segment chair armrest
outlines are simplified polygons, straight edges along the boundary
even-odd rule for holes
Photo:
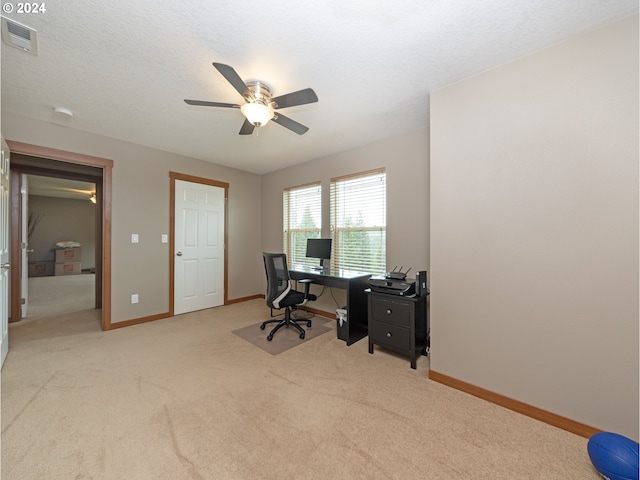
[[[310,279],[301,279],[296,281],[300,283],[305,285],[304,286],[305,290],[304,289],[305,298],[309,296],[310,286],[310,285],[312,282],[312,280]]]

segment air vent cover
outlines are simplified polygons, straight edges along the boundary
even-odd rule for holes
[[[5,44],[9,45],[37,56],[37,33],[35,29],[21,24],[2,16],[1,28],[2,34],[2,39]]]

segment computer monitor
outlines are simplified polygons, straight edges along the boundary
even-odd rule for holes
[[[318,239],[310,238],[307,240],[306,253],[306,257],[311,258],[315,258],[320,259],[320,268],[324,268],[324,260],[328,260],[331,258],[331,254],[332,238],[322,238]]]

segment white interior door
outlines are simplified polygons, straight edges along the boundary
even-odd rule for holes
[[[21,207],[21,262],[22,266],[21,273],[21,299],[22,303],[21,308],[21,318],[27,318],[28,298],[28,182],[26,174],[21,174],[21,185],[20,189]]]
[[[174,313],[179,314],[224,305],[224,261],[225,189],[204,184],[175,180],[175,202]]]
[[[10,283],[9,266],[9,253],[10,249],[9,238],[9,206],[10,202],[9,189],[9,149],[3,137],[2,144],[0,164],[0,276],[0,368],[4,362],[8,353],[8,328],[9,306],[9,287]]]

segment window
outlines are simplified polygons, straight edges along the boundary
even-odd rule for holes
[[[379,274],[386,272],[386,169],[377,170],[331,179],[331,225],[333,242],[332,267],[349,270]]]
[[[317,264],[317,259],[306,259],[306,238],[320,238],[321,234],[321,183],[317,183],[288,188],[283,191],[283,244],[289,265],[306,265],[311,266]]]

